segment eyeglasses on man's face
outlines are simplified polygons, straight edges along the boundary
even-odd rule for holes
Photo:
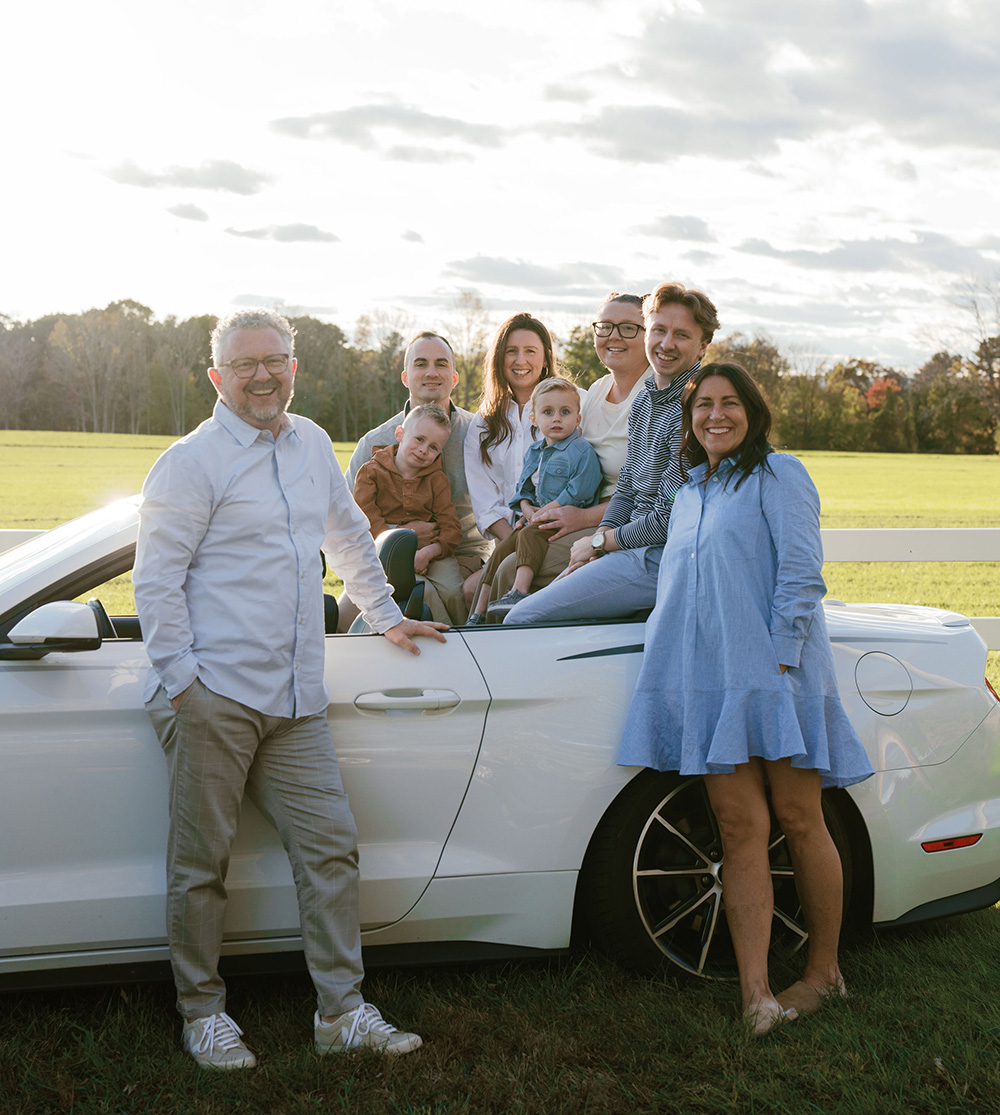
[[[631,322],[598,321],[591,323],[596,336],[603,338],[611,336],[616,329],[622,339],[634,339],[640,330],[644,330],[644,326]]]
[[[289,354],[273,354],[260,359],[248,358],[240,358],[220,364],[219,367],[229,367],[236,376],[241,379],[247,379],[255,375],[258,365],[262,364],[270,375],[280,375],[287,370],[289,362]]]

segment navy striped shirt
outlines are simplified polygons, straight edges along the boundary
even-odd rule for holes
[[[681,395],[690,378],[700,368],[700,360],[687,373],[676,376],[666,388],[657,388],[653,374],[645,381],[644,388],[636,397],[630,412],[626,458],[617,486],[601,523],[601,527],[615,527],[615,540],[622,549],[664,544],[674,495],[684,481],[680,469],[679,451],[681,439]]]

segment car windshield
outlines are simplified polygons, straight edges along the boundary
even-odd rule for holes
[[[136,496],[120,500],[49,530],[39,536],[0,554],[0,579],[17,578],[18,574],[59,558],[65,552],[79,549],[89,541],[107,537],[134,522],[141,497]]]

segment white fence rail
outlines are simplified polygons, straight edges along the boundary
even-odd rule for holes
[[[973,561],[997,563],[1000,576],[1000,528],[907,528],[903,529],[823,529],[822,534],[825,561],[885,561],[889,562],[932,561]],[[969,617],[990,650],[1000,650],[1000,617]]]
[[[822,534],[825,561],[977,561],[997,563],[1000,576],[1000,528],[908,528],[904,529],[823,529]],[[969,617],[991,650],[1000,650],[1000,617]],[[0,530],[0,552],[42,533],[38,531]]]

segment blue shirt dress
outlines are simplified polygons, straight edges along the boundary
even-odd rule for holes
[[[843,787],[863,780],[873,773],[869,759],[841,704],[821,599],[824,594],[818,494],[803,465],[793,456],[771,453],[765,465],[747,476],[737,489],[731,460],[724,460],[706,484],[707,465],[696,466],[676,496],[659,574],[656,605],[647,623],[644,659],[624,730],[617,763],[692,774],[728,773],[754,755],[769,760],[789,757],[794,767],[819,770],[824,787]]]

